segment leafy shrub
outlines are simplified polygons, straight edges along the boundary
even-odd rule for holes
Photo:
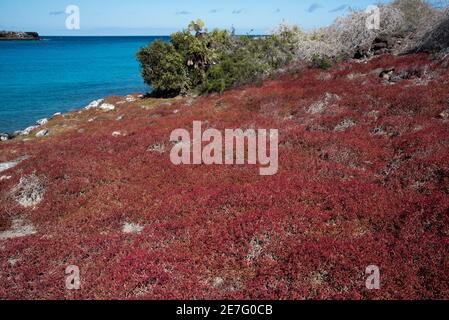
[[[328,69],[332,66],[332,62],[331,59],[325,56],[322,56],[318,54],[316,54],[312,56],[312,63],[313,67],[323,69]]]
[[[137,55],[142,67],[142,75],[145,80],[145,82],[151,85],[156,94],[166,95],[164,96],[176,95],[187,92],[191,85],[185,69],[183,57],[176,51],[172,43],[166,43],[161,40],[157,40],[149,46],[140,50]]]
[[[427,23],[427,27],[420,33],[420,37],[418,37],[418,41],[415,41],[413,51],[443,51],[449,49],[449,8],[447,8],[443,14],[437,19],[434,19]]]
[[[202,20],[191,23],[186,30],[172,34],[169,43],[157,41],[142,49],[138,52],[137,57],[141,65],[142,75],[146,83],[152,87],[157,94],[166,95],[184,94],[194,90],[200,93],[215,92],[222,92],[228,88],[262,79],[275,70],[291,62],[295,45],[292,32],[285,30],[279,33],[263,37],[236,36],[227,30],[214,30],[210,33],[205,29]]]

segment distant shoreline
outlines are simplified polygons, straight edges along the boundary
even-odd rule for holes
[[[22,32],[4,31],[0,31],[0,41],[33,41],[39,40],[41,39],[38,33],[36,32]]]
[[[13,38],[0,38],[0,41],[41,41],[40,37],[39,39],[33,39],[29,38],[25,39]]]

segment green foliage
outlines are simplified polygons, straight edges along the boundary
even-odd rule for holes
[[[314,54],[312,57],[312,66],[316,68],[324,69],[328,69],[332,67],[332,61],[329,57],[323,56],[325,55]]]
[[[138,52],[137,57],[141,64],[142,72],[142,76],[147,84],[151,85],[155,93],[164,96],[172,96],[185,93],[190,89],[190,79],[189,79],[185,69],[183,56],[178,53],[173,44],[157,40],[147,47],[142,49]]]
[[[197,19],[197,21],[193,21],[189,24],[188,29],[190,32],[194,32],[199,33],[203,30],[204,26],[204,22],[200,19]]]
[[[186,30],[172,34],[169,43],[157,41],[142,49],[138,52],[137,57],[141,65],[142,75],[146,83],[152,87],[157,94],[164,95],[170,95],[185,94],[191,91],[199,93],[220,92],[233,87],[262,79],[278,68],[284,66],[292,61],[296,42],[295,35],[291,30],[285,29],[274,35],[263,37],[235,36],[232,32],[218,29],[208,32],[201,20],[191,22]]]

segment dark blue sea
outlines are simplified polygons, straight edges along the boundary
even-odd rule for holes
[[[136,92],[146,93],[150,90],[143,82],[135,55],[138,49],[153,41],[158,37],[43,37],[43,41],[0,41],[0,132],[10,132],[24,128],[33,124],[36,120],[48,117],[57,112],[64,112],[83,107],[93,100],[110,95],[124,95]]]

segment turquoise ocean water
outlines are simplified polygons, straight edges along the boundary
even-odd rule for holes
[[[36,120],[50,116],[56,112],[64,112],[83,107],[93,100],[110,95],[124,95],[136,92],[144,93],[150,91],[140,76],[139,64],[136,60],[135,55],[138,49],[155,40],[157,37],[43,37],[43,41],[0,41],[0,132],[12,132],[34,124]]]

